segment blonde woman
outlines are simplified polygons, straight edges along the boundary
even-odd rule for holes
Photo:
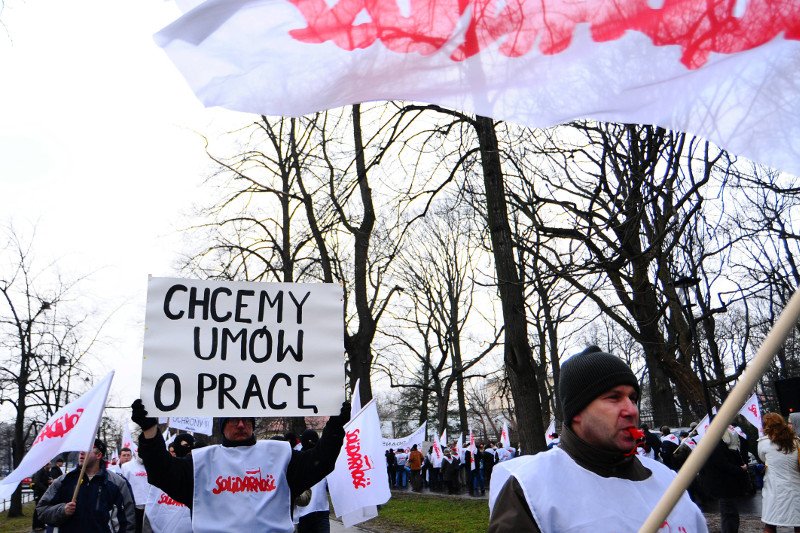
[[[779,413],[766,413],[763,417],[763,427],[765,436],[758,440],[758,455],[766,465],[766,470],[762,495],[762,518],[765,533],[776,533],[777,527],[794,527],[795,533],[800,533],[800,465],[798,465],[798,441],[791,428]]]

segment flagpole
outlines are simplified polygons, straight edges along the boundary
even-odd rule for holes
[[[89,454],[93,453],[94,447],[94,445],[86,454],[84,458],[78,480],[75,487],[71,501],[72,503],[76,502],[79,490],[82,484],[88,462]]]
[[[766,372],[774,356],[790,334],[800,318],[800,289],[795,292],[762,344],[755,357],[750,363],[737,384],[728,396],[698,445],[692,452],[676,477],[640,529],[638,533],[651,533],[657,531],[704,464],[719,441],[727,427],[750,396],[757,383]]]

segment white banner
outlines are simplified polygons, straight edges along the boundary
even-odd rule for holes
[[[375,401],[371,400],[345,427],[345,439],[333,472],[327,477],[330,495],[337,517],[354,513],[365,507],[384,504],[390,499],[391,494],[388,482],[386,460],[382,446],[379,418]]]
[[[0,500],[8,499],[24,478],[32,475],[60,453],[74,451],[88,451],[92,448],[114,373],[113,371],[83,395],[60,409],[50,418],[35,438],[30,449],[20,462],[19,466],[0,482]]]
[[[169,417],[169,427],[174,429],[188,431],[194,433],[200,433],[206,435],[212,435],[213,429],[213,418],[199,417]]]
[[[796,0],[669,0],[610,2],[606,0],[516,0],[510,3],[487,0],[342,1],[306,0],[208,0],[158,33],[155,37],[204,104],[259,114],[296,116],[359,102],[400,99],[426,102],[534,127],[545,127],[584,117],[617,122],[653,124],[702,136],[733,152],[800,175],[800,59],[800,3]]]
[[[415,444],[420,446],[424,443],[426,435],[427,421],[426,421],[417,429],[407,436],[395,439],[383,438],[383,446],[385,450],[392,449],[409,449]]]
[[[762,418],[759,400],[758,399],[756,393],[752,393],[754,394],[749,398],[740,411],[741,415],[757,428],[759,436],[763,436],[763,427]]]
[[[150,278],[148,286],[141,397],[151,415],[196,417],[231,416],[317,416],[338,414],[344,396],[343,387],[343,310],[341,286],[332,284],[293,284]]]

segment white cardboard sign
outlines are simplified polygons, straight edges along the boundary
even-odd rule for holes
[[[344,360],[342,287],[332,284],[297,284],[219,281],[150,277],[148,287],[142,371],[141,399],[151,416],[189,417],[236,416],[306,416],[338,414],[344,397]]]
[[[169,417],[169,427],[179,430],[188,431],[194,433],[199,433],[207,435],[212,435],[213,431],[213,419],[205,417]]]

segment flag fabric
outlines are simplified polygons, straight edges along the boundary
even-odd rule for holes
[[[433,436],[432,451],[432,457],[433,467],[436,468],[440,466],[443,458],[443,451],[441,443],[438,436],[435,432]]]
[[[455,453],[463,465],[465,455],[464,457],[463,437],[463,433],[460,433],[458,438],[456,442],[456,446]]]
[[[447,429],[445,428],[442,432],[442,433],[439,439],[440,445],[446,447],[448,446],[447,435]]]
[[[504,421],[500,438],[500,441],[504,449],[507,449],[511,447],[509,433],[507,423],[508,422]]]
[[[762,411],[761,410],[759,401],[755,392],[745,403],[739,413],[750,423],[757,428],[759,436],[763,436],[763,427],[761,415]]]
[[[475,456],[477,452],[477,447],[475,443],[475,439],[472,431],[470,428],[469,439],[469,444],[467,449],[470,451],[470,470],[476,470],[476,465]]]
[[[122,448],[129,448],[134,455],[138,455],[138,444],[133,440],[128,421],[125,422],[123,422],[122,433]]]
[[[419,447],[426,440],[427,420],[413,432],[407,436],[395,439],[383,438],[383,446],[385,450],[392,449],[406,449],[410,448],[416,443]]]
[[[85,394],[58,410],[47,422],[34,440],[30,449],[23,458],[18,467],[0,482],[0,500],[5,500],[14,492],[20,481],[33,474],[60,453],[74,451],[89,451],[93,445],[99,423],[105,407],[106,400],[114,372],[112,371]]]
[[[386,503],[391,496],[387,475],[387,470],[380,429],[380,422],[375,401],[371,400],[366,406],[353,416],[345,428],[345,439],[333,471],[327,478],[330,495],[337,517],[342,517],[346,525],[354,525],[369,517],[375,516],[378,510],[373,511],[368,508]]]
[[[259,114],[296,116],[358,102],[400,99],[425,102],[541,128],[580,118],[657,125],[705,137],[733,153],[800,175],[800,3],[795,0],[629,0],[621,3],[604,0],[518,0],[512,3],[489,0],[417,0],[405,2],[298,0],[182,0],[189,11],[154,36],[204,104]]]
[[[545,440],[547,445],[551,444],[555,439],[556,437],[554,436],[556,432],[555,427],[555,419],[551,419],[551,421],[545,432]]]

